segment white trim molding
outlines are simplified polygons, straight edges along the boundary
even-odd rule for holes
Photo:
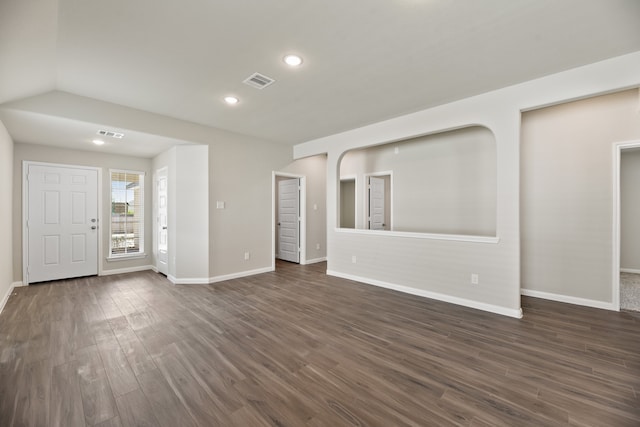
[[[619,311],[619,308],[615,306],[615,304],[611,302],[600,301],[571,296],[526,289],[521,289],[521,295],[544,299],[559,302],[595,308],[615,311]]]
[[[303,265],[306,264],[306,245],[307,223],[306,200],[307,202],[306,180],[306,176],[304,175],[276,171],[272,171],[272,204],[271,202],[272,224],[272,247],[271,256],[272,262],[271,271],[275,270],[276,252],[276,231],[277,214],[275,211],[277,192],[277,177],[294,178],[299,179],[300,191],[300,199],[299,197],[300,209],[299,216],[300,220],[299,224],[300,228],[299,239],[299,264]]]
[[[275,267],[266,267],[262,268],[234,273],[225,275],[215,276],[208,279],[210,283],[215,283],[234,279],[246,277],[269,272],[275,271]]]
[[[620,272],[623,273],[640,274],[640,270],[638,269],[634,269],[620,268]]]
[[[206,278],[176,278],[175,276],[169,275],[166,277],[175,285],[206,285],[229,280],[251,276],[274,271],[274,268],[270,267],[266,267],[258,269],[251,270]]]
[[[104,276],[129,273],[149,270],[153,270],[154,268],[153,266],[149,265],[145,265],[143,266],[139,266],[126,268],[102,270],[101,274],[99,275]]]
[[[170,281],[175,285],[206,285],[210,283],[210,279],[206,278],[181,278],[179,279],[172,275],[168,275],[167,277],[169,281]]]
[[[303,264],[305,265],[319,263],[327,261],[327,259],[326,257],[322,257],[320,258],[312,259],[308,260]]]
[[[517,309],[513,309],[480,302],[458,297],[410,287],[362,277],[338,272],[337,271],[327,270],[325,274],[329,275],[359,282],[370,285],[381,287],[409,294],[431,299],[467,307],[519,319],[523,317],[523,313],[521,308]]]
[[[15,282],[10,285],[9,288],[4,296],[0,302],[0,314],[4,310],[5,306],[9,299],[15,288],[18,287],[26,286],[23,282],[19,281],[20,282]]]
[[[612,168],[613,175],[612,180],[613,187],[612,192],[612,267],[611,275],[612,291],[612,299],[611,308],[606,308],[617,311],[620,311],[620,272],[622,272],[620,264],[621,230],[621,179],[620,175],[622,150],[640,147],[640,140],[631,140],[629,141],[622,141],[613,143]]]

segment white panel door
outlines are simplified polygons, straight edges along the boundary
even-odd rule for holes
[[[27,178],[27,233],[28,241],[27,282],[30,283],[76,277],[94,275],[98,274],[98,185],[97,170],[49,165],[28,165]]]
[[[381,178],[371,177],[369,179],[369,228],[373,230],[383,230],[385,226],[384,222],[385,214],[385,180]]]
[[[168,276],[168,185],[167,170],[163,168],[158,171],[156,177],[157,205],[157,232],[156,241],[157,245],[156,258],[156,266],[159,272]]]
[[[299,217],[300,213],[299,190],[299,179],[286,179],[278,182],[278,226],[279,248],[278,253],[280,259],[293,262],[299,263],[299,238],[300,234],[299,230],[300,224]]]

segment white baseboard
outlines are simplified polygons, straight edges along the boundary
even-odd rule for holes
[[[613,303],[570,296],[533,290],[525,289],[521,289],[521,295],[528,296],[571,304],[596,308],[617,311]]]
[[[169,275],[166,277],[175,285],[205,285],[210,283],[208,278],[176,278],[175,276]]]
[[[274,271],[274,268],[271,266],[262,268],[246,271],[224,275],[217,276],[209,278],[209,283],[213,283],[245,277]]]
[[[319,263],[327,261],[327,259],[326,257],[322,257],[320,258],[312,259],[308,260],[303,264],[305,265]]]
[[[640,269],[634,269],[620,268],[620,272],[623,273],[627,273],[640,274]]]
[[[172,283],[176,285],[191,284],[211,284],[224,281],[229,280],[270,272],[274,271],[274,268],[272,266],[263,268],[245,271],[224,275],[216,276],[208,278],[176,278],[175,276],[169,275],[167,277]]]
[[[523,314],[522,309],[513,309],[475,301],[449,295],[437,293],[420,289],[390,283],[373,279],[361,277],[329,270],[326,271],[327,275],[334,276],[367,284],[394,290],[405,293],[441,301],[494,313],[515,318],[522,318]]]
[[[0,302],[0,313],[2,312],[11,295],[16,287],[26,286],[20,281],[12,283],[4,296]]]
[[[149,265],[144,265],[146,266],[141,266],[125,268],[117,269],[102,270],[101,274],[99,275],[104,276],[128,273],[143,271],[148,270],[153,270],[154,268],[153,266]]]

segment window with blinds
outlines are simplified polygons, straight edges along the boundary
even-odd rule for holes
[[[110,257],[119,257],[144,253],[144,172],[110,170],[111,192],[110,241]]]

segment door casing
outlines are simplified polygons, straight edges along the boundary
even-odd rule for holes
[[[386,222],[385,230],[394,231],[394,211],[393,170],[388,171],[382,171],[364,174],[365,190],[362,223],[362,228],[369,229],[369,195],[368,186],[370,177],[377,177],[379,178],[388,176],[389,182],[389,187],[388,200],[384,203],[389,207],[388,212],[385,212],[385,216],[388,217],[388,222]],[[355,228],[358,228],[357,224]],[[387,194],[385,194],[386,199]]]
[[[23,161],[22,180],[22,278],[22,285],[28,285],[29,244],[27,223],[29,210],[28,195],[28,183],[27,185],[29,167],[33,165],[49,167],[57,167],[90,170],[95,170],[97,174],[97,214],[98,234],[97,263],[98,275],[102,275],[103,271],[101,259],[103,259],[103,237],[102,198],[103,194],[102,177],[102,168],[88,166],[29,161]]]
[[[278,236],[277,243],[277,255],[279,259],[297,263],[300,263],[300,178],[288,178],[278,180],[278,198],[277,230]],[[293,251],[289,250],[283,250],[284,245],[291,244],[291,237],[294,237],[295,247]],[[288,208],[283,204],[287,201],[295,201],[295,206]],[[284,236],[286,230],[292,231],[295,236]],[[290,198],[283,200],[284,194],[290,194]],[[290,218],[291,213],[290,209],[294,210],[294,218]]]
[[[302,175],[274,171],[272,174],[272,206],[271,210],[272,214],[272,253],[271,257],[272,261],[272,269],[275,270],[276,250],[276,231],[277,214],[276,210],[277,190],[278,186],[277,181],[277,177],[294,178],[300,178],[300,232],[299,236],[300,252],[300,257],[299,262],[302,266],[306,264],[306,177]]]
[[[158,272],[168,276],[169,272],[168,263],[169,258],[168,247],[168,242],[169,234],[168,229],[165,229],[166,237],[167,240],[166,257],[161,255],[160,247],[161,227],[168,227],[168,167],[164,167],[157,170],[154,177],[154,211],[153,213],[156,219],[153,228],[154,238],[155,266]],[[160,192],[158,186],[162,176],[166,181],[167,188],[165,189],[166,203],[166,217],[163,222],[160,213]]]

